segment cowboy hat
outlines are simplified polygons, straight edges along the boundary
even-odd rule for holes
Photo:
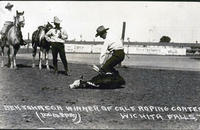
[[[108,30],[110,29],[108,28],[106,28],[102,25],[98,27],[96,31],[97,31],[97,34],[95,35],[96,37],[101,35],[107,31]]]
[[[61,21],[56,15],[54,18],[54,22],[51,23],[56,23],[60,24],[61,22]]]
[[[12,4],[8,3],[7,4],[5,7],[6,9],[10,9],[14,6]]]

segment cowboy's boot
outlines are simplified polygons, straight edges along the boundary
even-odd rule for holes
[[[65,68],[65,73],[63,73],[67,76],[70,76],[68,68]]]
[[[67,76],[71,76],[70,75],[68,71],[66,71],[63,73]]]

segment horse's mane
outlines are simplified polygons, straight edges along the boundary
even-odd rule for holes
[[[38,29],[43,28],[45,28],[45,26],[38,26]]]

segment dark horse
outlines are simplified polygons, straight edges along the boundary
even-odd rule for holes
[[[48,21],[47,25],[43,26],[39,26],[37,30],[33,32],[32,36],[32,40],[33,54],[32,52],[33,58],[33,62],[32,66],[34,69],[35,65],[35,58],[37,50],[37,47],[40,47],[39,58],[39,69],[42,69],[42,61],[45,57],[46,64],[46,68],[49,70],[50,69],[49,66],[48,61],[49,57],[50,43],[45,39],[45,35],[49,30],[53,28],[53,27]]]
[[[1,39],[1,41],[0,45],[2,50],[1,55],[2,56],[4,57],[4,47],[7,47],[8,49],[7,53],[8,55],[8,67],[9,65],[11,69],[16,68],[16,55],[20,47],[20,43],[23,42],[22,34],[21,31],[21,27],[24,27],[24,20],[25,22],[24,17],[24,12],[25,11],[21,12],[16,11],[16,16],[12,27],[9,29],[8,33],[7,33],[5,38]],[[1,67],[5,66],[4,65],[4,58],[2,58],[2,62]]]

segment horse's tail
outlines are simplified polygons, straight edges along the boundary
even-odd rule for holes
[[[37,50],[37,43],[38,45],[37,41],[38,43],[37,36],[38,30],[37,30],[33,32],[32,37],[32,43],[33,53],[32,51],[33,57],[35,57]]]
[[[33,47],[36,40],[36,38],[37,30],[33,32],[32,37],[32,47]]]

